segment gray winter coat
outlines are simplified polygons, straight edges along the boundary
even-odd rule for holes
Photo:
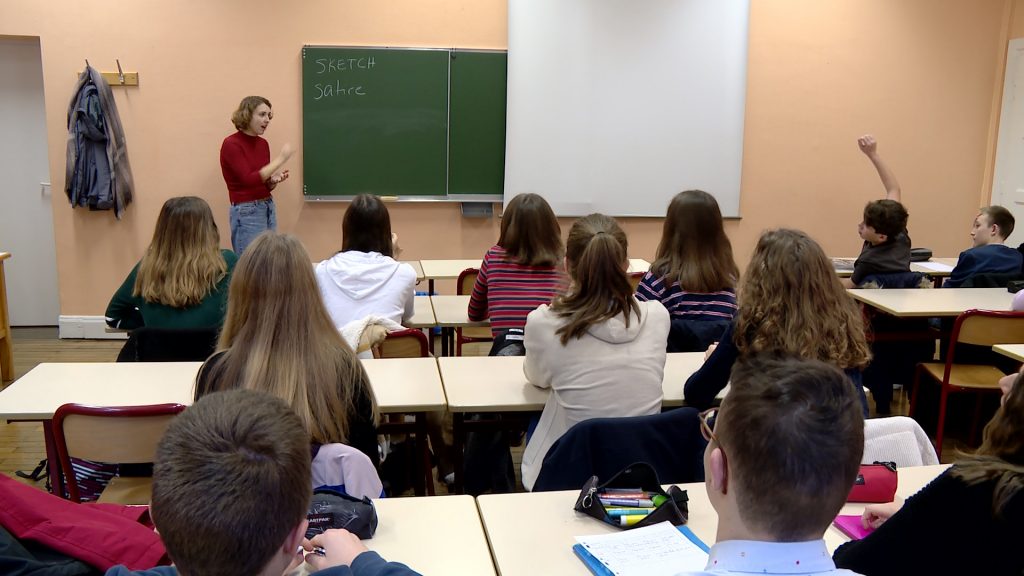
[[[72,206],[87,206],[92,210],[105,210],[114,209],[116,218],[120,218],[125,207],[133,200],[133,180],[126,150],[125,138],[110,86],[94,68],[88,65],[79,77],[68,112],[68,129],[65,191]]]

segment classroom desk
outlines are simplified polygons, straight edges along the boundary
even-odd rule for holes
[[[933,258],[924,262],[911,262],[909,271],[927,274],[932,277],[936,288],[941,287],[942,280],[951,275],[952,268],[956,265],[958,258]],[[831,258],[836,274],[843,279],[852,276],[853,270],[853,264],[857,258],[844,258]]]
[[[615,533],[619,530],[573,510],[579,490],[478,496],[477,502],[491,548],[493,557],[501,576],[531,576],[536,573],[585,576],[591,573],[572,551],[576,536]],[[689,527],[703,541],[710,546],[716,541],[717,515],[711,506],[704,483],[680,484],[689,496]],[[942,472],[948,465],[931,466],[900,469],[897,494],[903,498],[909,497]],[[831,525],[824,535],[827,546],[831,552],[849,539]],[[864,508],[864,504],[848,504],[842,509],[841,514],[861,514]]]
[[[941,289],[854,289],[847,290],[856,300],[898,317],[952,317],[970,309],[998,310],[1009,311],[1014,294],[1010,293],[1004,288],[947,288]]]
[[[490,326],[489,320],[477,321],[471,321],[468,316],[469,295],[435,295],[430,297],[436,321],[436,325],[441,327],[441,356],[455,355],[455,329],[462,327],[473,327]]]
[[[174,362],[170,363],[42,363],[0,392],[0,418],[10,421],[43,421],[44,436],[50,467],[51,483],[56,494],[61,483],[49,422],[58,407],[69,402],[103,406],[125,406],[170,403],[191,404],[195,377],[201,362]],[[368,359],[362,361],[367,372],[381,413],[414,414],[417,421],[410,427],[403,427],[426,439],[426,412],[445,410],[446,400],[434,358],[402,358],[398,359]],[[425,492],[426,471],[417,475],[416,493]]]
[[[432,296],[434,292],[434,280],[441,279],[457,279],[463,270],[470,268],[475,268],[479,269],[482,263],[482,259],[439,259],[435,260],[421,260],[423,275],[428,281],[429,292]],[[630,265],[627,272],[631,274],[645,272],[650,268],[650,263],[644,259],[629,258]]]
[[[1011,358],[1018,361],[1024,362],[1024,344],[997,344],[992,347],[995,352]]]
[[[463,495],[408,498],[387,498],[374,500],[379,522],[374,538],[362,542],[370,549],[379,553],[385,560],[401,562],[425,576],[487,576],[496,574],[475,501],[472,497]]]
[[[402,324],[410,328],[431,328],[437,325],[433,305],[429,296],[414,296],[414,315],[408,320]]]
[[[462,452],[467,429],[502,428],[501,423],[492,420],[468,421],[464,418],[467,413],[517,413],[542,411],[551,390],[538,388],[528,383],[523,372],[524,357],[514,357],[444,357],[437,359],[450,410],[453,416],[453,446],[455,477],[455,490],[461,489]],[[667,355],[663,384],[663,407],[677,407],[683,405],[683,386],[687,378],[701,366],[704,360],[704,352],[672,353]]]
[[[10,329],[6,290],[6,286],[4,268],[4,261],[12,255],[6,252],[0,252],[0,381],[5,382],[14,379],[12,339]]]

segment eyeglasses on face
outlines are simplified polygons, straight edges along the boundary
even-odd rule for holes
[[[720,408],[711,408],[700,413],[699,415],[702,435],[706,441],[710,442],[713,440],[717,442],[718,440],[714,433],[714,425]]]

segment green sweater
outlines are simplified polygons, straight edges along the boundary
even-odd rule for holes
[[[128,276],[113,296],[105,312],[107,324],[115,328],[130,330],[143,326],[162,328],[197,328],[220,327],[223,323],[227,305],[228,288],[233,270],[238,258],[231,250],[221,249],[222,254],[227,264],[227,272],[214,289],[197,305],[186,308],[177,308],[157,303],[147,302],[140,296],[133,295],[139,263],[135,265]]]

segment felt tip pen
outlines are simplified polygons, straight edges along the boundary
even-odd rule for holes
[[[636,524],[640,522],[646,518],[646,516],[621,516],[612,520],[617,520],[618,526],[631,526]]]
[[[607,509],[606,512],[610,517],[631,516],[645,516],[653,512],[654,508],[615,508],[611,509]]]
[[[631,499],[609,498],[600,498],[600,502],[605,506],[640,507],[651,507],[655,505],[651,499]]]
[[[644,490],[640,488],[604,488],[601,492],[610,494],[617,493],[627,493],[631,494],[636,493],[644,493]]]
[[[326,550],[322,547],[316,546],[308,553],[313,554],[320,556],[326,556]],[[296,553],[301,554],[305,553],[305,549],[300,545]]]
[[[632,492],[628,493],[624,492],[622,493],[598,493],[598,498],[627,499],[649,499],[654,495],[646,492]]]

